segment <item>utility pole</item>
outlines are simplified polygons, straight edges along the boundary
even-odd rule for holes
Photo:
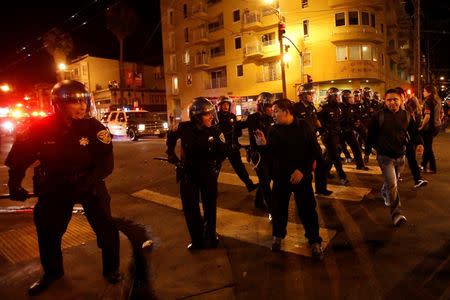
[[[415,7],[415,51],[414,59],[415,63],[415,84],[414,88],[416,96],[419,100],[422,98],[421,87],[421,58],[420,35],[420,0],[416,0]]]
[[[279,17],[278,30],[278,39],[280,47],[280,55],[281,75],[283,98],[287,98],[286,83],[285,63],[284,60],[284,51],[283,38],[285,31],[285,24],[284,19],[283,17]]]

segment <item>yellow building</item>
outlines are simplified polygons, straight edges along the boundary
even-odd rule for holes
[[[261,91],[268,91],[276,94],[279,99],[282,95],[282,87],[280,59],[280,45],[278,39],[279,22],[284,21],[285,29],[283,50],[289,54],[291,60],[285,62],[285,78],[287,98],[295,100],[298,86],[309,79],[313,80],[317,98],[323,97],[327,89],[332,86],[342,89],[359,89],[367,86],[382,93],[386,88],[398,86],[407,87],[411,71],[410,30],[412,26],[400,1],[396,0],[376,0],[368,1],[346,0],[317,0],[311,1],[267,0],[161,0],[161,22],[162,26],[166,85],[169,112],[186,120],[188,104],[196,97],[203,96],[213,99],[221,95],[227,95],[235,99],[238,115],[247,108],[254,109],[252,102]]]
[[[98,57],[88,55],[84,55],[73,60],[60,75],[63,79],[71,79],[79,81],[83,83],[93,95],[99,115],[108,111],[113,107],[124,105],[131,107],[143,107],[151,111],[159,112],[167,110],[166,103],[164,73],[162,66],[143,66],[133,62],[124,62],[124,76],[125,80],[124,99],[121,103],[118,85],[119,79],[119,61],[117,60]]]

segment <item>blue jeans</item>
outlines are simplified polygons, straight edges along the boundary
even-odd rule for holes
[[[382,172],[384,178],[384,182],[381,191],[385,204],[389,206],[391,215],[392,218],[401,212],[400,209],[401,205],[398,190],[398,175],[402,172],[405,165],[405,157],[403,156],[399,158],[394,159],[387,156],[377,155],[377,160]]]

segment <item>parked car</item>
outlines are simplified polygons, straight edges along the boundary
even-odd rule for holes
[[[168,125],[167,121],[161,119],[158,114],[143,110],[130,110],[128,111],[112,111],[103,115],[101,122],[108,130],[112,136],[128,136],[131,140],[136,141],[141,137],[146,136],[152,136],[165,137],[168,130]]]

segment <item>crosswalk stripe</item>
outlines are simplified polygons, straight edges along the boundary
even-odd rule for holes
[[[267,248],[271,248],[272,232],[272,226],[268,221],[267,217],[263,217],[255,216],[244,213],[221,208],[217,208],[217,231],[220,235],[233,238],[242,241],[258,245]],[[303,225],[289,222],[287,226],[287,235],[282,244],[282,250],[287,252],[310,257],[311,254],[308,243],[304,235],[305,234]],[[182,209],[180,198],[162,194],[147,189],[143,189],[132,194],[132,196],[153,202],[162,205],[180,210]],[[324,250],[331,240],[336,234],[335,230],[320,228],[319,233],[323,240],[322,245]]]
[[[380,168],[377,166],[370,166],[368,171],[362,170],[358,170],[355,165],[348,165],[342,164],[343,168],[346,173],[366,174],[376,175],[380,175],[382,174]],[[243,163],[248,164],[246,157],[241,157]]]
[[[365,196],[371,192],[371,189],[362,187],[347,186],[335,185],[328,184],[326,187],[334,193],[329,196],[319,196],[326,198],[344,200],[357,202],[362,201]],[[220,172],[218,180],[219,183],[233,185],[242,186],[246,186],[239,178],[236,174],[232,173]],[[253,182],[258,182],[258,176],[250,176]]]

